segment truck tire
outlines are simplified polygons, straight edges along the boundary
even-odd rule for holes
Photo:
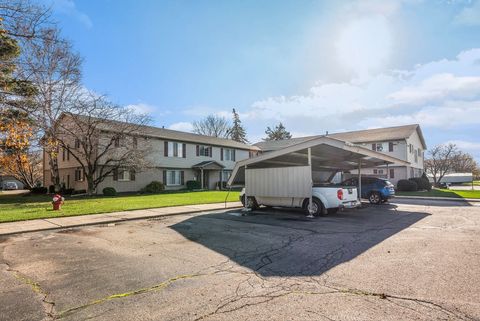
[[[369,196],[369,202],[372,204],[380,204],[382,202],[382,198],[380,194],[381,193],[375,192],[371,192]]]
[[[325,216],[327,211],[326,210],[323,204],[319,199],[315,198],[313,198],[312,201],[312,205],[314,212],[311,214],[316,217],[321,216]],[[304,202],[304,208],[306,211],[308,216],[309,213],[310,215],[309,208],[309,201],[307,198]]]
[[[257,202],[256,201],[255,197],[251,196],[249,196],[247,200],[247,205],[246,207],[251,209],[254,210],[258,209],[259,207]],[[245,207],[245,195],[242,196],[242,201],[241,201],[243,206]]]

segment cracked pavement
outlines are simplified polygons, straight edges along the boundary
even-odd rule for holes
[[[397,200],[392,204],[368,207],[310,220],[299,212],[274,209],[257,211],[244,217],[239,209],[126,222],[110,226],[97,226],[23,234],[0,238],[0,320],[225,320],[398,320],[480,320],[480,207],[465,203]]]

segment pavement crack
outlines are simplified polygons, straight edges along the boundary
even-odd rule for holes
[[[181,280],[190,279],[194,278],[209,275],[207,274],[185,274],[172,277],[162,282],[152,286],[129,291],[122,293],[118,293],[114,294],[98,299],[92,301],[80,306],[73,307],[58,313],[57,317],[60,318],[70,315],[78,311],[95,305],[102,304],[108,301],[132,296],[146,293],[156,291],[162,290],[167,287],[173,283]]]

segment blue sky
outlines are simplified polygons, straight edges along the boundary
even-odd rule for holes
[[[295,136],[415,123],[420,123],[429,146],[452,141],[480,160],[480,11],[480,0],[405,0],[323,1],[315,0],[267,1],[245,1],[63,0],[42,0],[43,4],[51,5],[64,34],[84,58],[84,82],[86,87],[100,93],[108,94],[113,101],[151,114],[156,125],[189,131],[191,122],[212,113],[230,117],[231,107],[239,111],[252,143],[264,137],[265,128],[282,121]]]

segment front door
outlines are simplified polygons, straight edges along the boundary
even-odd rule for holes
[[[204,184],[203,188],[205,189],[209,189],[209,171],[205,170],[203,172],[203,184]]]

